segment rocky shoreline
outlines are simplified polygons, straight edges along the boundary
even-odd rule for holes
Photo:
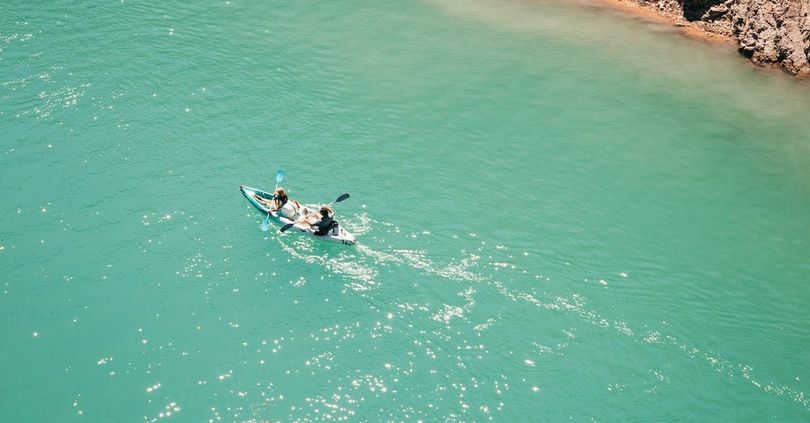
[[[777,67],[798,78],[810,79],[810,0],[601,0],[602,4],[648,18],[666,20],[681,28],[685,34],[692,37],[713,40],[729,40],[735,43],[740,53],[759,66],[768,67]]]

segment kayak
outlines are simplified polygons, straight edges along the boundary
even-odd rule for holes
[[[267,216],[269,212],[270,220],[281,226],[292,223],[304,216],[318,212],[319,207],[311,205],[303,205],[292,199],[287,202],[284,207],[277,211],[270,212],[268,208],[253,196],[256,195],[268,200],[273,200],[273,194],[242,185],[240,190],[250,204]],[[305,224],[296,224],[290,230],[296,230],[321,241],[325,241],[337,243],[345,245],[354,245],[357,239],[350,233],[344,229],[341,225],[337,225],[325,235],[315,235],[315,229]]]

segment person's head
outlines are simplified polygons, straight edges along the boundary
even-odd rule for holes
[[[327,217],[331,214],[333,213],[332,208],[326,205],[321,207],[320,212],[323,217]]]
[[[282,187],[277,187],[275,191],[275,194],[280,197],[285,196],[286,196],[286,192],[285,191]]]

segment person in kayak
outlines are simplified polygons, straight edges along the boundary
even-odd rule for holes
[[[278,187],[274,192],[273,199],[269,200],[254,193],[254,198],[259,202],[267,207],[268,207],[269,211],[274,211],[278,210],[286,204],[288,200],[288,198],[285,191],[282,187]]]
[[[330,206],[322,206],[320,210],[319,215],[314,213],[307,216],[304,221],[311,227],[316,229],[313,235],[323,236],[329,233],[329,231],[338,224],[334,219],[334,212]]]

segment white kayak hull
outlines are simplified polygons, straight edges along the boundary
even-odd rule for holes
[[[356,238],[342,227],[342,225],[338,225],[338,230],[332,230],[328,233],[324,235],[315,235],[315,229],[307,225],[297,224],[289,230],[299,232],[318,240],[348,245],[354,245],[356,242]],[[266,206],[254,198],[254,194],[269,200],[273,198],[273,194],[242,185],[240,190],[250,204],[260,211],[265,215],[270,214],[270,220],[281,226],[288,224],[295,222],[276,212],[270,212]],[[308,207],[304,205],[300,205],[301,210],[305,215],[308,212],[315,212],[316,207]]]

